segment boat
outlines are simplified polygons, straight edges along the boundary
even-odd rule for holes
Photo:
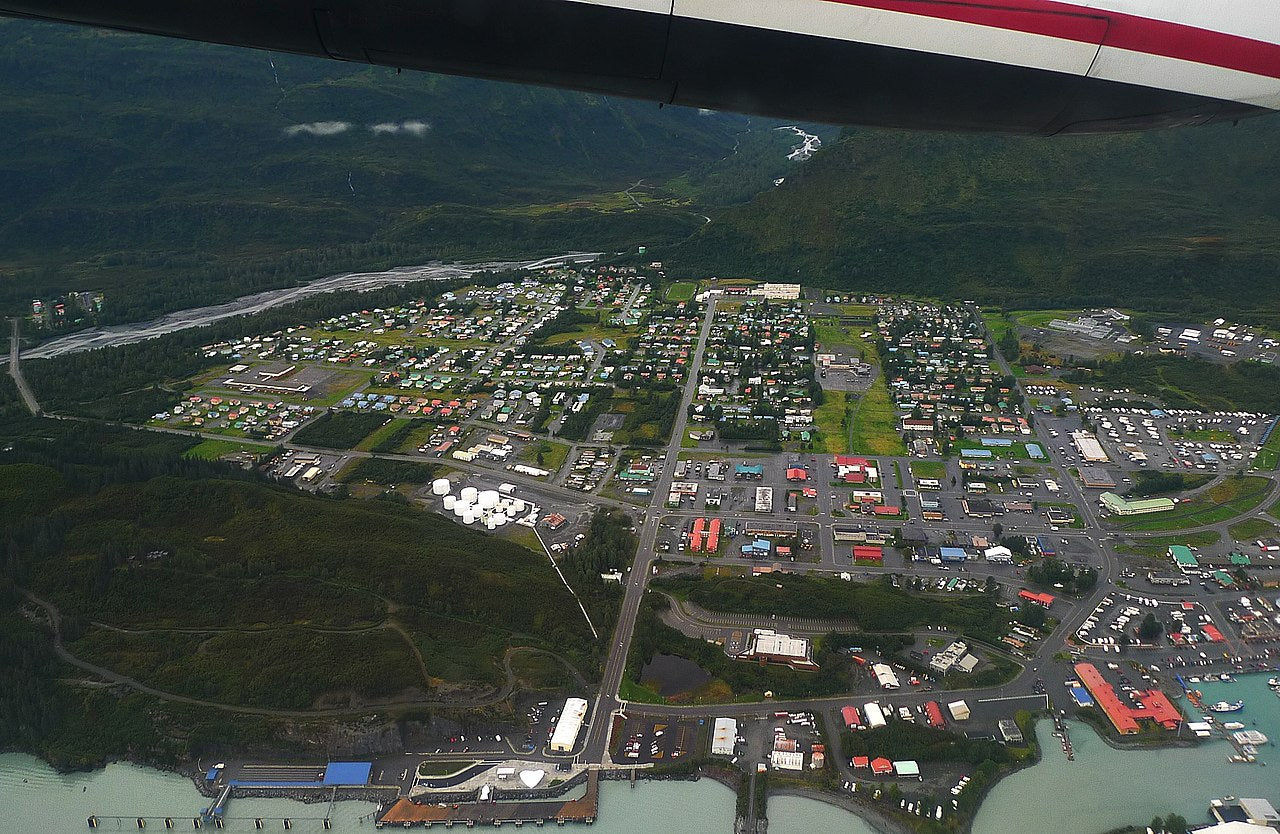
[[[1220,701],[1206,707],[1211,711],[1217,713],[1230,713],[1242,711],[1244,704],[1243,700],[1232,702]]]
[[[1272,688],[1280,688],[1280,677],[1270,677],[1267,682],[1268,686]]]
[[[1229,731],[1240,730],[1245,728],[1244,724],[1240,722],[1227,722],[1223,724],[1223,728]]]
[[[1233,677],[1228,673],[1223,673],[1219,676],[1219,680],[1225,682],[1234,682]]]

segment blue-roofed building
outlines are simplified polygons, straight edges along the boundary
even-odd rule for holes
[[[1045,459],[1045,455],[1041,447],[1035,443],[1026,443],[1025,447],[1030,458],[1035,459]]]
[[[993,457],[993,452],[989,449],[967,449],[961,449],[961,456],[967,458],[988,459]]]
[[[957,547],[948,546],[940,548],[940,558],[943,563],[955,563],[967,561],[967,553],[963,548]]]
[[[363,786],[369,784],[372,766],[372,762],[329,762],[326,767],[322,781],[324,785],[339,786]]]
[[[1078,686],[1070,688],[1071,695],[1078,707],[1084,707],[1091,706],[1095,703],[1092,698],[1084,687]]]
[[[984,437],[980,439],[980,443],[986,447],[1011,447],[1013,443],[1012,439],[995,437]]]
[[[758,479],[763,477],[763,470],[764,468],[762,464],[749,465],[745,464],[740,464],[735,467],[735,477],[742,478],[751,478]]]
[[[1161,409],[1155,408],[1157,409],[1151,409],[1150,414],[1153,418],[1163,418],[1168,416],[1166,412]]]

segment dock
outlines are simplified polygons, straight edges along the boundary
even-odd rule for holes
[[[582,798],[573,800],[545,800],[505,802],[421,803],[402,797],[384,811],[375,821],[375,827],[380,828],[386,825],[407,827],[441,825],[447,828],[462,826],[469,828],[479,825],[494,826],[509,824],[519,827],[526,825],[542,826],[548,823],[563,825],[568,822],[593,823],[598,816],[598,771],[593,769],[587,774],[586,793]]]

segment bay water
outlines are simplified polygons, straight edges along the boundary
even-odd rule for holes
[[[1153,816],[1179,813],[1193,823],[1208,822],[1208,800],[1222,795],[1261,796],[1280,806],[1280,700],[1266,686],[1267,675],[1249,675],[1232,682],[1190,684],[1203,692],[1205,702],[1245,700],[1245,710],[1221,717],[1265,732],[1273,741],[1259,750],[1263,764],[1229,764],[1233,748],[1224,740],[1213,740],[1193,749],[1122,751],[1107,746],[1086,724],[1070,723],[1076,760],[1066,760],[1048,722],[1040,722],[1036,732],[1044,753],[1041,763],[1006,778],[991,791],[974,822],[975,834],[1095,834],[1123,824],[1146,824]],[[87,831],[88,815],[127,817],[124,821],[103,820],[99,831],[137,831],[133,816],[151,816],[149,829],[158,828],[156,817],[173,816],[176,831],[192,830],[191,818],[208,802],[181,776],[126,764],[113,764],[92,773],[60,775],[35,758],[19,754],[0,755],[0,834],[68,834]],[[732,832],[735,801],[733,792],[710,779],[693,782],[602,783],[600,820],[588,830],[597,834],[681,834],[685,832]],[[795,797],[775,797],[769,801],[769,834],[875,834],[877,829],[857,816],[819,801]],[[280,830],[280,817],[291,817],[295,833],[321,832],[327,805],[270,799],[233,799],[230,806],[228,830],[253,831],[255,817],[272,817],[267,830]],[[332,807],[333,832],[374,831],[369,816],[375,807],[365,802],[338,802]],[[1192,721],[1199,711],[1188,709]]]

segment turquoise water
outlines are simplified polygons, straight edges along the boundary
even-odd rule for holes
[[[1045,752],[1044,761],[1001,782],[990,794],[975,821],[974,834],[1094,834],[1125,823],[1147,823],[1153,816],[1176,812],[1193,822],[1206,821],[1209,799],[1228,794],[1265,797],[1280,806],[1280,748],[1272,744],[1259,750],[1265,766],[1226,763],[1233,750],[1229,743],[1217,739],[1192,750],[1118,751],[1107,746],[1084,724],[1071,725],[1076,760],[1068,763],[1051,733],[1051,726],[1043,721],[1036,731]],[[85,832],[87,815],[176,816],[176,831],[191,831],[190,817],[206,802],[183,777],[120,763],[92,773],[60,776],[32,757],[10,753],[0,757],[0,834],[65,834]],[[594,826],[562,829],[603,834],[682,834],[686,832],[732,832],[735,800],[733,792],[707,778],[697,782],[641,783],[633,789],[625,783],[603,783],[601,817]],[[769,804],[770,834],[873,834],[877,830],[859,818],[825,803],[794,797],[774,797]],[[1280,701],[1266,687],[1266,675],[1254,675],[1235,683],[1198,684],[1208,701],[1245,699],[1245,710],[1231,717],[1280,741]],[[325,807],[282,800],[233,799],[228,830],[253,831],[253,817],[291,817],[299,834],[324,831],[320,822],[301,819],[322,816]],[[347,802],[334,806],[334,832],[374,831],[372,825],[359,819],[374,809],[369,803]],[[131,820],[126,826],[104,821],[101,831],[137,831]],[[282,830],[276,821],[265,830]],[[165,830],[153,822],[147,830]]]

